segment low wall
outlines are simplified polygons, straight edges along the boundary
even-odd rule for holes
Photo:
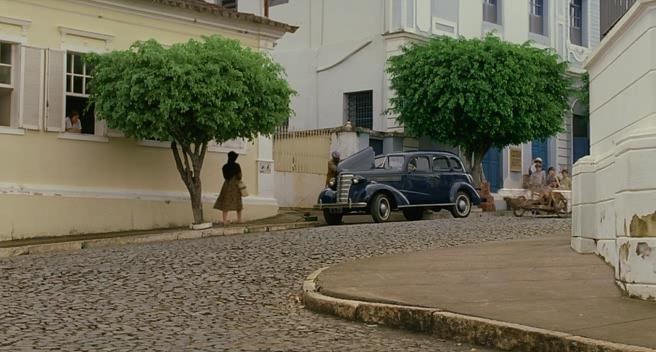
[[[4,241],[31,238],[124,231],[141,230],[187,226],[193,221],[190,200],[180,199],[157,199],[78,197],[40,195],[15,195],[1,194],[0,199],[0,241]],[[276,215],[278,208],[274,199],[269,200],[250,197],[244,199],[244,220],[257,219]],[[204,199],[204,213],[206,221],[218,222],[221,217],[220,212],[212,208],[215,195],[206,195]],[[236,218],[233,212],[231,219]]]
[[[318,196],[325,185],[326,175],[303,173],[277,172],[275,176],[275,193],[279,206],[284,207],[291,207],[310,208],[317,203]]]

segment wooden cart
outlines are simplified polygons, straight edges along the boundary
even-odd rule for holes
[[[564,195],[556,190],[549,192],[531,191],[528,197],[524,196],[520,196],[512,199],[510,201],[514,216],[521,217],[528,211],[531,215],[535,216],[543,214],[554,214],[559,217],[566,217],[570,215],[568,208],[567,200]]]

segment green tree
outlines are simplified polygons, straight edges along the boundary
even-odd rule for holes
[[[282,67],[263,54],[241,46],[239,42],[216,36],[175,44],[168,49],[153,40],[135,43],[129,50],[101,54],[90,54],[84,58],[93,68],[93,79],[90,85],[90,104],[93,104],[98,118],[106,120],[108,127],[122,131],[128,137],[172,142],[171,147],[177,169],[190,194],[195,224],[203,223],[201,172],[208,144],[213,141],[220,143],[237,138],[254,139],[260,134],[270,134],[291,115],[290,98],[294,92],[283,77],[284,73]]]
[[[420,43],[414,43],[404,48],[401,55],[390,58],[388,69],[391,79],[391,87],[397,93],[391,100],[390,113],[397,114],[397,120],[402,123],[409,134],[417,137],[424,136],[460,148],[476,185],[480,185],[482,178],[482,158],[491,147],[502,148],[552,136],[562,130],[564,112],[568,107],[567,101],[570,90],[570,82],[566,75],[567,64],[560,61],[558,55],[552,51],[535,48],[528,43],[520,45],[503,41],[492,34],[482,39],[435,37]]]

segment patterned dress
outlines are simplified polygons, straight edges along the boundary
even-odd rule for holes
[[[221,189],[219,196],[214,204],[214,208],[223,211],[241,211],[243,207],[241,192],[239,187],[242,177],[241,169],[238,163],[233,162],[229,162],[224,165],[222,170],[225,181]]]

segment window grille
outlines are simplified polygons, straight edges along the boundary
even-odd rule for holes
[[[352,126],[371,129],[373,128],[373,91],[362,91],[360,92],[346,93],[346,105],[347,120],[351,121]]]

